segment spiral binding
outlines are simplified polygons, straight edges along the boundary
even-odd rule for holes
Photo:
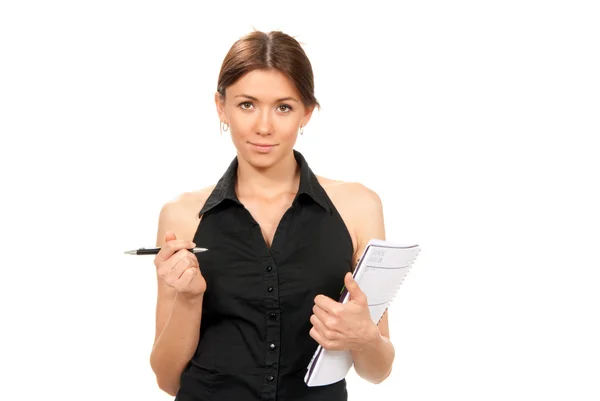
[[[374,321],[377,326],[383,317],[383,316],[395,299],[401,287],[407,276],[410,272],[414,263],[420,252],[420,248],[417,248],[415,252],[417,253],[413,256],[412,261],[405,269],[407,269],[406,273],[404,275],[400,281],[397,285],[395,290],[392,296],[388,302],[388,306],[383,310],[380,316],[376,321],[374,319]]]

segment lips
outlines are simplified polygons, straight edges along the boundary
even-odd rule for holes
[[[255,146],[263,147],[267,147],[276,146],[273,144],[267,144],[253,143],[249,143]]]
[[[266,144],[260,143],[262,144],[253,143],[249,142],[249,143],[254,151],[264,154],[270,153],[272,150],[276,145],[270,144]]]

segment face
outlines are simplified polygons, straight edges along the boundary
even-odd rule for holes
[[[310,119],[314,107],[308,108],[303,105],[300,95],[293,82],[278,70],[253,70],[240,78],[232,85],[226,88],[225,100],[216,92],[215,99],[218,113],[221,120],[229,125],[229,133],[240,157],[257,168],[266,168],[291,155],[296,141],[299,129],[307,124]]]

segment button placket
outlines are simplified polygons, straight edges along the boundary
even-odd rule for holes
[[[277,266],[271,256],[263,266],[264,278],[264,301],[267,331],[264,345],[265,359],[264,394],[270,397],[275,397],[279,365],[280,349],[277,344],[279,345],[281,329],[279,316],[280,312],[279,307],[279,295]]]

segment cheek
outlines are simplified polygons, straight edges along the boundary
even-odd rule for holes
[[[245,119],[244,116],[239,113],[235,111],[233,112],[228,113],[228,118],[230,126],[235,128],[239,130],[241,128],[249,124],[244,120],[248,120],[247,118]]]
[[[275,131],[279,137],[283,140],[293,140],[299,135],[299,131],[300,121],[296,119],[292,118],[284,119],[283,118],[273,124]]]
[[[237,115],[229,115],[230,128],[229,133],[231,137],[234,142],[244,140],[245,137],[252,133],[252,129],[253,125],[248,117]]]

